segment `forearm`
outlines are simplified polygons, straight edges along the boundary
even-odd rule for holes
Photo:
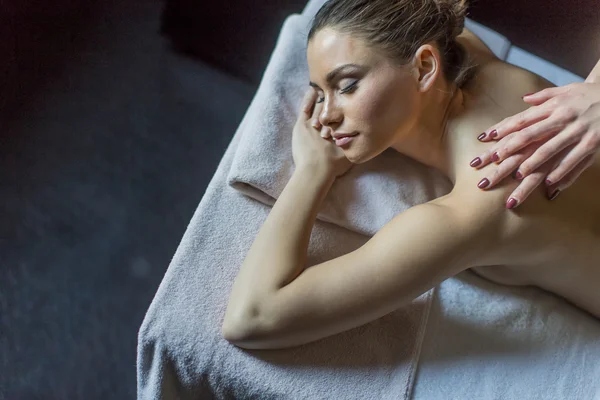
[[[600,59],[588,76],[585,81],[588,82],[596,83],[600,83]]]
[[[243,263],[233,285],[227,312],[233,320],[239,319],[241,314],[254,313],[259,305],[281,288],[291,282],[301,273],[306,261],[309,241],[317,213],[335,178],[326,173],[308,169],[301,169],[295,171],[278,199],[260,230]]]

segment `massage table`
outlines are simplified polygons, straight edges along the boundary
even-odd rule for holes
[[[232,171],[239,166],[240,153],[244,151],[257,109],[268,107],[263,103],[275,93],[283,99],[290,98],[285,80],[266,82],[274,69],[286,67],[273,56],[253,102],[226,150],[167,270],[138,332],[137,375],[138,399],[509,399],[600,399],[600,321],[557,296],[534,287],[510,287],[489,282],[468,270],[446,280],[398,311],[365,325],[313,343],[282,350],[245,350],[228,343],[221,335],[221,325],[232,283],[247,252],[282,187],[277,187],[266,195],[232,178]],[[311,265],[342,255],[364,244],[397,209],[376,221],[355,221],[344,225],[347,215],[328,214],[316,222],[312,232],[308,258]],[[510,44],[505,37],[471,20],[465,25],[483,40],[500,59],[537,73],[559,86],[584,79]],[[290,35],[295,35],[292,22],[308,22],[324,0],[311,0],[301,15],[291,16],[284,25],[275,53],[286,49]],[[296,105],[283,101],[282,109],[293,109]],[[279,76],[288,76],[296,71],[290,68]],[[258,153],[248,156],[249,160],[262,158]],[[281,156],[280,163],[292,162]],[[431,197],[440,194],[423,192]]]

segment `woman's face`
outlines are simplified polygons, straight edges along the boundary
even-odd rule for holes
[[[347,158],[354,163],[363,163],[375,157],[400,140],[415,125],[417,118],[418,93],[416,80],[410,72],[410,65],[402,66],[394,65],[391,60],[379,52],[372,49],[362,40],[326,27],[318,32],[308,43],[307,54],[311,85],[319,92],[319,101],[323,101],[323,108],[319,118],[322,125],[331,129],[330,135],[359,133],[349,144],[342,147]]]

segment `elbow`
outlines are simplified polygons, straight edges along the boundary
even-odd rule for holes
[[[221,328],[221,335],[224,339],[232,344],[237,345],[237,343],[243,342],[248,336],[246,328],[241,324],[235,324],[224,322]]]
[[[228,325],[223,324],[221,331],[221,334],[224,339],[237,347],[245,349],[265,349],[269,347],[265,345],[265,340],[270,338],[263,333],[259,338],[251,324],[245,323],[237,323]]]
[[[268,331],[262,322],[263,318],[256,308],[244,310],[228,310],[221,328],[221,335],[225,340],[238,347],[250,349],[254,349],[258,347],[251,346],[260,337],[264,337],[268,335]]]
[[[243,310],[239,310],[228,308],[221,328],[221,334],[224,339],[234,344],[244,340],[251,336],[253,328],[256,324],[255,321],[258,315],[256,308],[250,308]]]
[[[276,348],[273,344],[277,341],[275,325],[269,322],[271,320],[263,315],[255,312],[250,313],[240,313],[237,317],[231,318],[226,317],[221,328],[221,336],[227,341],[237,347],[248,349],[271,349]]]

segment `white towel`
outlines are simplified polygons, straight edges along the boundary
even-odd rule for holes
[[[309,77],[306,59],[306,41],[310,18],[303,15],[291,15],[285,22],[274,51],[259,88],[240,127],[241,141],[227,180],[232,187],[265,204],[273,205],[289,180],[294,170],[291,141],[293,129],[303,95],[308,88]],[[389,149],[377,157],[363,164],[356,165],[344,176],[336,180],[324,201],[317,218],[363,234],[373,235],[399,213],[417,204],[426,202],[451,191],[451,182],[439,172],[393,150]]]

